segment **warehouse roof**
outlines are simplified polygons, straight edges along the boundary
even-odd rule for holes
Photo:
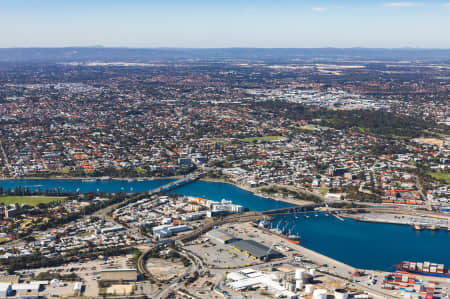
[[[131,269],[103,269],[99,272],[137,272],[137,270],[133,268],[129,268]]]
[[[238,240],[234,236],[228,233],[221,230],[216,230],[216,229],[207,233],[208,236],[217,240],[220,240],[224,242]]]
[[[269,257],[278,257],[283,255],[279,252],[275,250],[270,250],[270,248],[253,240],[241,240],[233,243],[233,246],[238,249],[242,251],[244,251],[255,257],[259,259],[262,259],[269,255]]]

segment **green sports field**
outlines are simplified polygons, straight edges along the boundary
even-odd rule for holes
[[[41,203],[45,203],[44,204],[57,201],[61,201],[65,199],[65,197],[56,197],[34,196],[0,196],[0,203],[2,203],[6,205],[19,203],[17,204],[26,204],[31,206],[35,206]]]

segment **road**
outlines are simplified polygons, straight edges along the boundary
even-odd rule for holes
[[[3,158],[5,162],[5,165],[9,168],[7,169],[11,168],[11,163],[10,165],[8,157],[4,149],[2,141],[0,139],[0,149],[2,152]]]
[[[187,277],[191,274],[197,271],[198,273],[199,269],[199,265],[196,262],[196,260],[191,258],[189,253],[185,250],[182,250],[178,252],[187,258],[188,258],[191,263],[186,269],[183,275],[179,276],[171,281],[170,285],[165,288],[157,293],[151,298],[159,299],[166,298],[169,293],[170,295],[170,292],[175,291],[183,286],[184,283]]]

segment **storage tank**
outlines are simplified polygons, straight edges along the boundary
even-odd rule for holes
[[[348,298],[348,294],[346,289],[336,289],[334,293],[334,295],[335,299],[346,299]]]
[[[299,268],[295,270],[295,279],[298,280],[302,280],[304,276],[305,270],[306,269]]]
[[[309,271],[313,278],[314,276],[315,278],[316,272],[317,271],[313,268],[312,267]]]
[[[313,299],[326,299],[327,297],[327,290],[321,289],[316,289],[315,291],[314,289],[313,295]]]
[[[313,285],[309,284],[308,283],[305,287],[305,294],[312,294],[313,292]]]
[[[296,282],[296,286],[295,284],[297,290],[301,290],[303,287],[303,281],[301,280],[297,280]]]

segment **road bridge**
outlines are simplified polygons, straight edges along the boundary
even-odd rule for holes
[[[149,191],[149,195],[151,195],[159,193],[168,192],[187,184],[191,183],[199,179],[204,176],[203,172],[199,173],[195,173],[191,174],[162,186]]]

